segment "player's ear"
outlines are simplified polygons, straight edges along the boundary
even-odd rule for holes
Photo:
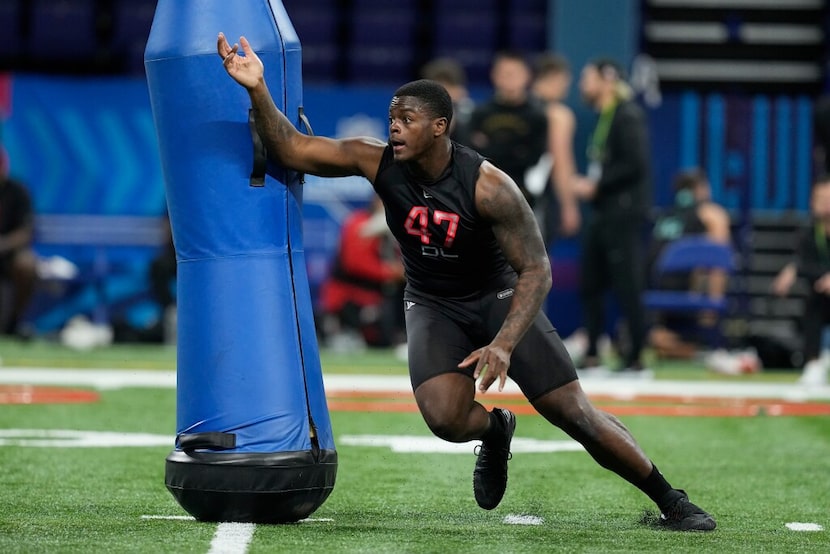
[[[437,137],[448,132],[448,122],[446,117],[438,117],[433,122],[434,132],[434,136]]]

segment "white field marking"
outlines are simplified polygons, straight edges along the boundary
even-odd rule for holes
[[[213,537],[208,554],[245,554],[253,537],[256,525],[252,523],[220,523]]]
[[[343,435],[336,439],[337,443],[345,445],[390,448],[393,452],[404,453],[445,453],[468,454],[473,451],[473,445],[469,443],[450,443],[435,437],[421,436],[353,435]],[[532,453],[578,451],[584,451],[583,446],[573,440],[556,441],[525,438],[513,438],[511,445],[511,452]]]
[[[118,369],[64,369],[42,368],[20,368],[0,368],[0,383],[11,384],[86,386],[102,390],[120,389],[130,387],[161,388],[176,388],[176,372],[168,370]]]
[[[503,522],[504,524],[515,525],[541,525],[544,523],[544,519],[542,517],[530,515],[523,515],[509,514],[504,517]]]
[[[830,399],[830,385],[815,387],[807,387],[794,383],[762,383],[652,380],[644,381],[612,378],[594,378],[581,380],[583,388],[588,394],[609,395],[624,398],[643,394],[690,397],[745,398],[781,399],[795,401]],[[65,369],[22,367],[0,367],[0,384],[15,384],[87,386],[99,389],[115,389],[133,387],[156,388],[176,388],[176,372],[168,370],[122,369]],[[326,393],[347,392],[412,392],[408,376],[346,375],[323,375]],[[496,389],[480,396],[481,400],[497,401],[502,396]],[[504,393],[518,394],[521,390],[509,379]]]
[[[149,520],[172,520],[195,521],[194,516],[178,515],[142,515],[140,519]],[[325,523],[335,521],[331,518],[306,518],[298,521],[298,523]]]
[[[807,532],[823,531],[824,527],[816,523],[789,522],[784,525],[792,531]]]
[[[111,432],[51,429],[0,429],[0,446],[55,447],[73,448],[80,447],[139,447],[174,446],[175,440],[174,436],[139,433]]]

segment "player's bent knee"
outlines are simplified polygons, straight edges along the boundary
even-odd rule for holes
[[[436,437],[449,442],[465,442],[470,439],[466,435],[466,429],[455,422],[445,420],[437,421],[431,421],[427,418],[426,422],[430,430]]]
[[[425,422],[434,435],[444,440],[451,442],[463,442],[469,439],[466,424],[466,418],[454,407],[450,407],[440,402],[427,402],[419,401],[419,406]]]

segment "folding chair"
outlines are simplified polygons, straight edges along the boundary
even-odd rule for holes
[[[647,310],[669,314],[686,314],[691,315],[704,312],[715,313],[719,320],[707,335],[711,346],[718,346],[722,339],[719,326],[720,318],[727,312],[728,304],[725,297],[715,299],[702,292],[690,290],[668,290],[659,288],[658,284],[662,277],[674,274],[690,274],[696,270],[722,269],[730,276],[736,269],[732,246],[714,242],[702,236],[693,236],[679,239],[666,245],[655,264],[653,278],[655,284],[644,292],[643,303]]]

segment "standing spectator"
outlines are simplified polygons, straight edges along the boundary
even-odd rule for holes
[[[34,229],[34,215],[29,191],[22,183],[10,177],[8,155],[4,149],[0,149],[0,283],[10,285],[11,293],[10,307],[4,306],[3,301],[7,295],[0,291],[0,317],[7,315],[2,328],[4,334],[11,335],[24,336],[25,332],[21,325],[23,317],[33,295],[37,277],[36,266],[36,257],[32,248]]]
[[[573,143],[576,126],[574,113],[564,102],[572,81],[570,66],[565,58],[556,54],[546,53],[537,57],[532,88],[533,95],[543,102],[548,120],[548,141],[550,176],[546,175],[546,191],[550,190],[548,184],[552,185],[554,194],[543,194],[548,201],[544,211],[543,229],[549,244],[558,236],[571,236],[578,232],[580,224],[580,214],[578,200],[573,192],[572,181],[576,172],[576,166],[573,150]]]
[[[593,212],[586,226],[581,273],[581,290],[585,324],[588,334],[588,346],[584,363],[586,367],[598,367],[597,342],[603,327],[603,300],[606,289],[613,288],[627,322],[629,345],[623,356],[623,371],[633,375],[646,376],[641,359],[646,331],[642,294],[644,286],[641,234],[650,201],[650,176],[648,143],[645,116],[642,109],[632,100],[631,89],[624,80],[621,67],[611,60],[595,60],[583,68],[579,85],[583,100],[600,114],[589,143],[588,152],[589,164],[587,176],[575,179],[575,191],[578,197],[590,203]]]
[[[828,369],[828,361],[825,356],[821,356],[823,330],[830,322],[830,177],[824,175],[813,185],[811,200],[812,224],[801,233],[798,243],[794,260],[783,268],[776,277],[773,283],[773,292],[781,297],[788,294],[798,277],[804,278],[809,285],[802,321],[802,330],[804,338],[804,367],[800,382],[806,385],[822,385],[827,383]]]
[[[533,209],[536,207],[538,196],[541,192],[528,190],[525,176],[526,172],[535,166],[547,149],[547,117],[541,103],[531,96],[529,89],[532,73],[527,61],[518,53],[505,51],[496,54],[491,71],[491,78],[494,89],[493,98],[475,108],[470,121],[470,145],[504,171],[515,181]]]
[[[322,313],[321,329],[332,347],[353,348],[352,339],[356,335],[360,344],[379,347],[399,346],[405,343],[403,300],[404,270],[399,254],[387,229],[383,204],[375,194],[368,209],[357,209],[347,218],[342,227],[339,246],[330,276],[322,285],[320,293],[320,302]]]
[[[466,72],[463,67],[457,60],[447,57],[434,59],[426,64],[422,70],[422,77],[440,83],[448,92],[453,104],[453,117],[450,127],[450,139],[465,145],[469,145],[469,122],[475,107],[474,102],[468,93]]]

